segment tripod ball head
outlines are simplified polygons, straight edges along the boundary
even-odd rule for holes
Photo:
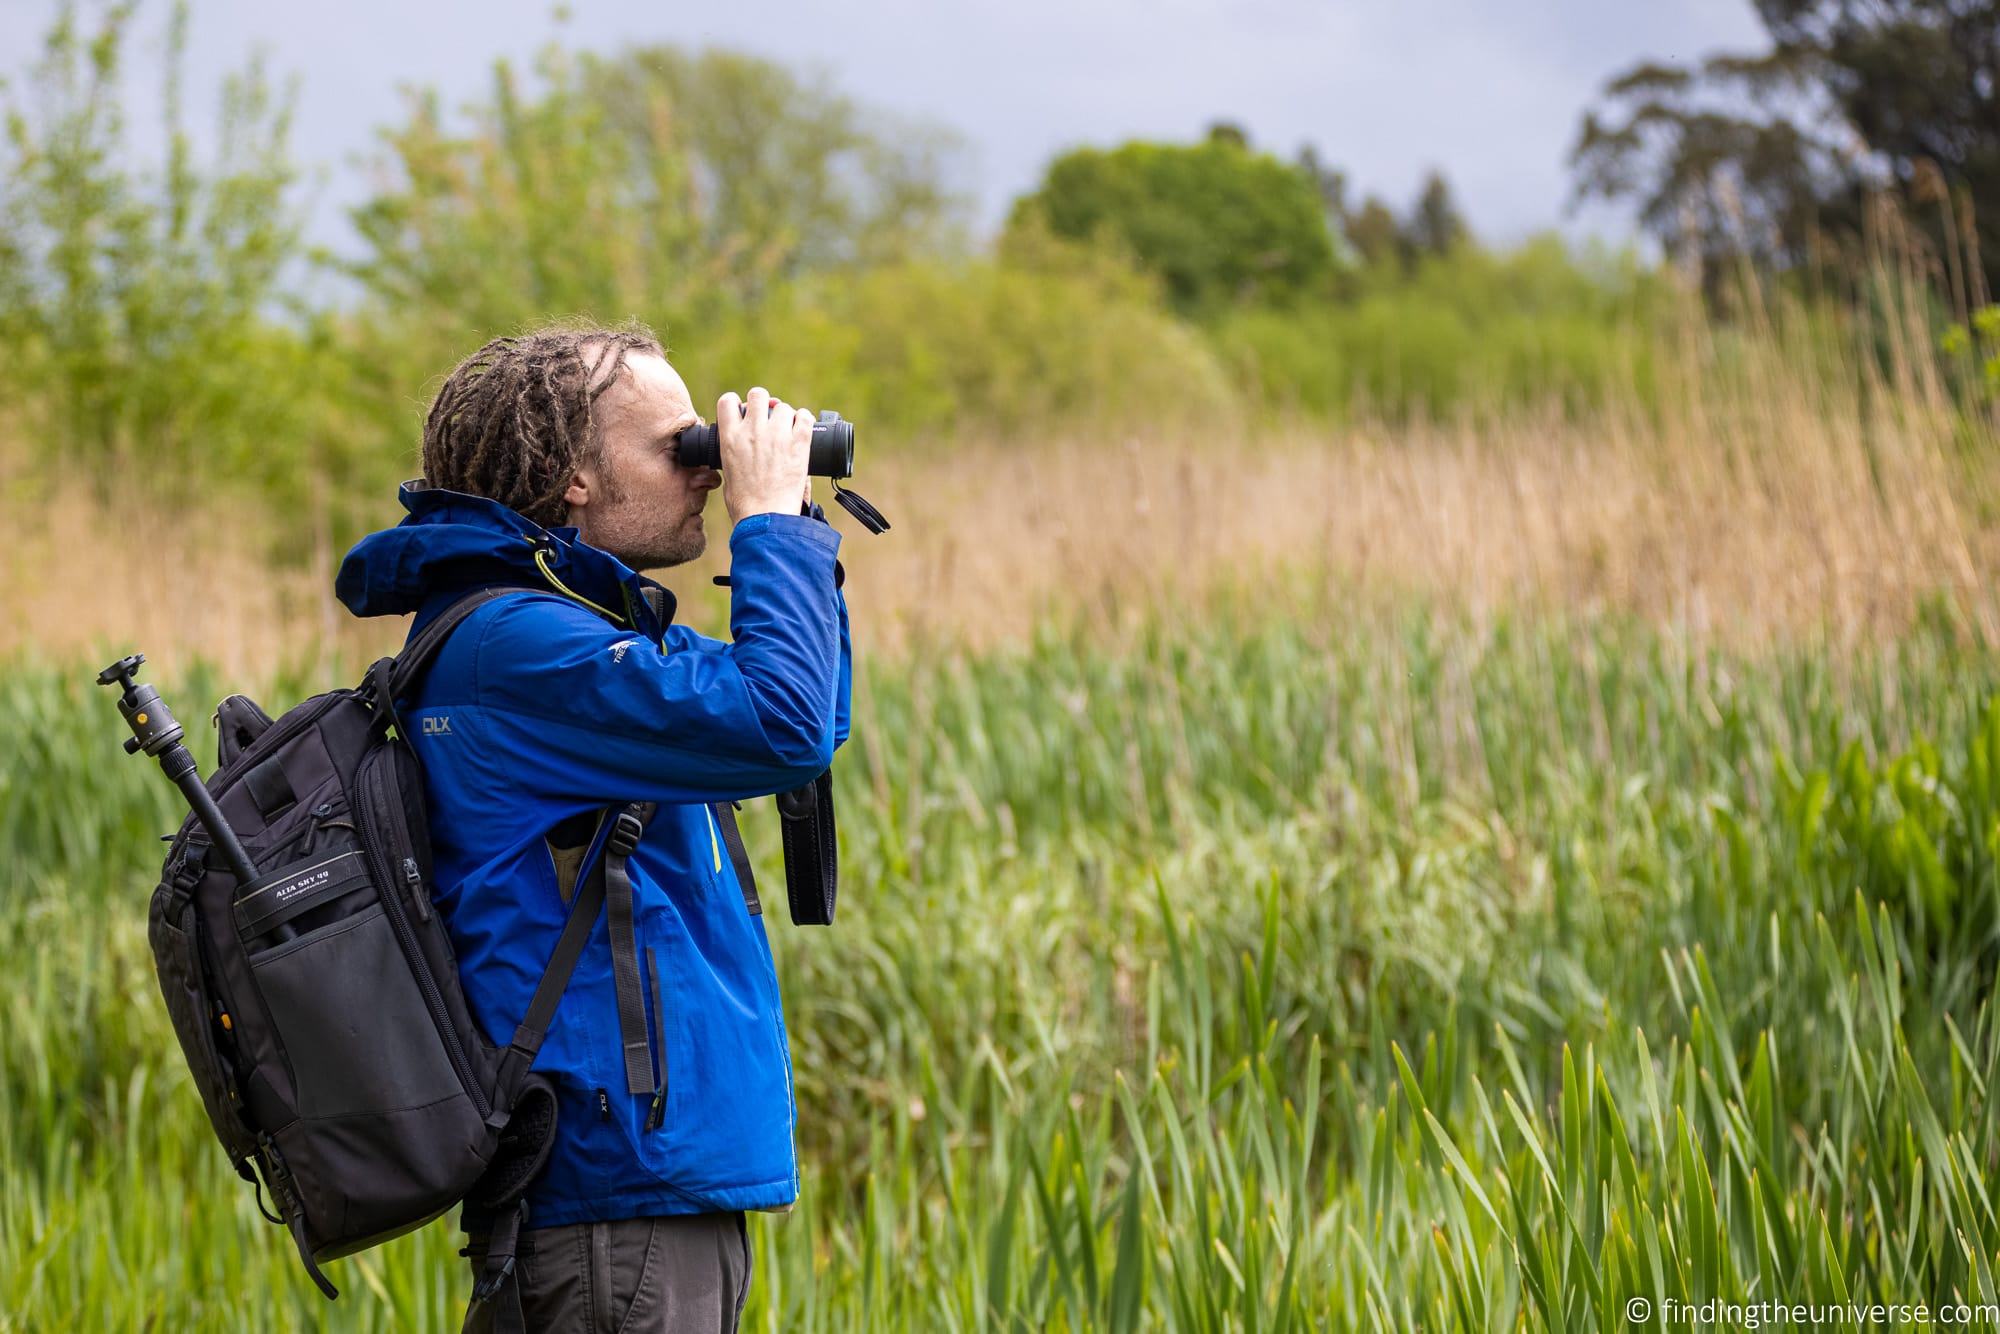
[[[116,684],[130,688],[133,684],[132,680],[138,669],[146,660],[144,654],[132,654],[118,660],[101,671],[96,678],[98,684],[108,686]]]
[[[145,657],[135,653],[113,663],[97,675],[98,684],[120,687],[119,710],[134,734],[123,743],[128,754],[144,753],[157,759],[165,775],[179,787],[210,840],[242,887],[258,879],[258,870],[200,776],[196,760],[182,742],[183,729],[152,685],[138,683],[134,678]]]
[[[138,683],[135,678],[138,669],[145,661],[144,654],[133,654],[120,659],[105,668],[96,678],[99,685],[120,687],[119,711],[135,735],[124,742],[126,753],[137,754],[142,750],[148,755],[157,757],[183,740],[184,730],[152,685]]]

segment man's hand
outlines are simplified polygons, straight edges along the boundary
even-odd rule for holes
[[[814,416],[808,409],[796,409],[770,397],[764,388],[755,386],[743,400],[733,392],[721,396],[716,409],[725,506],[733,523],[758,513],[797,514],[801,494],[810,496],[808,465]]]

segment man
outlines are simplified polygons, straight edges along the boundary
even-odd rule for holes
[[[498,584],[526,590],[482,604],[453,633],[402,715],[423,765],[436,863],[434,904],[447,920],[468,999],[488,1037],[504,1044],[521,1022],[581,879],[615,842],[605,811],[632,802],[658,803],[625,863],[633,891],[627,926],[608,908],[586,945],[534,1067],[554,1081],[560,1114],[550,1159],[530,1189],[515,1275],[529,1329],[734,1330],[749,1286],[751,1261],[743,1210],[785,1209],[798,1195],[790,1066],[776,983],[759,911],[732,867],[730,802],[799,788],[823,772],[847,731],[850,652],[833,529],[811,502],[807,463],[813,417],[756,389],[717,402],[722,472],[678,463],[674,437],[700,419],[656,340],[638,331],[552,329],[489,343],[453,371],[436,396],[424,428],[424,482],[404,485],[405,520],[360,542],[342,564],[336,592],[357,615],[416,613],[413,632],[467,591]],[[719,484],[731,523],[731,643],[672,625],[673,595],[634,571],[683,563],[704,552],[706,501]],[[474,1302],[468,1328],[492,1321],[494,1302]],[[487,1239],[475,1234],[467,1251],[479,1273]]]

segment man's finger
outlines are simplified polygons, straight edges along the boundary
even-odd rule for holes
[[[717,423],[732,422],[742,415],[743,407],[741,399],[733,390],[722,395],[717,403],[716,416]]]

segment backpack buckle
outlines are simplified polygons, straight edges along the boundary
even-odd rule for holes
[[[474,1304],[490,1302],[507,1290],[513,1279],[521,1230],[527,1218],[528,1208],[525,1202],[518,1202],[514,1207],[497,1217],[487,1238],[487,1254],[473,1290]]]
[[[515,1269],[516,1257],[510,1254],[499,1258],[497,1263],[489,1259],[474,1287],[472,1294],[474,1301],[483,1303],[493,1300],[507,1284]]]
[[[255,1140],[259,1157],[274,1204],[285,1218],[290,1218],[301,1206],[291,1171],[269,1131],[258,1131]]]
[[[619,814],[607,843],[608,850],[614,855],[622,858],[630,856],[635,849],[644,830],[644,821],[628,809]]]

